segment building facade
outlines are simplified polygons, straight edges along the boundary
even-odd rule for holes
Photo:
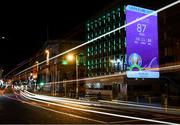
[[[94,41],[86,46],[86,61],[87,75],[90,79],[90,77],[95,77],[120,73],[124,72],[126,69],[126,56],[125,51],[126,47],[125,40],[126,40],[125,35],[125,31],[126,30],[122,29],[117,31],[103,37],[95,41]],[[123,5],[119,5],[105,12],[99,16],[96,17],[86,22],[86,37],[87,41],[89,41],[100,36],[121,26],[125,24],[125,6]],[[101,88],[102,95],[106,96],[108,98],[116,98],[118,97],[113,95],[118,95],[121,84],[124,83],[124,76],[121,77],[123,78],[116,78],[116,80],[108,79],[110,78],[104,79],[104,82],[97,80],[93,81],[87,81],[87,91],[86,89],[87,94],[97,94]]]
[[[135,97],[142,98],[142,100],[147,100],[152,97],[157,101],[162,100],[161,96],[168,95],[170,98],[170,95],[175,96],[179,98],[179,94],[178,90],[180,87],[177,83],[179,78],[179,69],[165,71],[170,73],[161,72],[159,79],[127,79],[125,75],[117,77],[103,78],[99,76],[106,76],[115,74],[120,73],[126,71],[126,35],[124,27],[123,29],[112,33],[101,38],[91,43],[86,46],[86,61],[87,75],[89,78],[94,77],[98,77],[94,80],[90,80],[86,82],[87,89],[85,93],[98,95],[96,94],[100,92],[106,96],[110,96],[111,99],[124,99],[128,97],[129,100],[137,101]],[[179,13],[178,8],[176,5],[174,8],[168,9],[162,13],[158,13],[158,26],[159,48],[159,53],[160,67],[177,65],[180,63],[179,48],[180,40],[176,26],[178,26],[178,20],[174,20]],[[104,11],[103,13],[96,17],[94,17],[86,23],[86,36],[87,42],[117,28],[125,24],[126,21],[125,16],[126,12],[125,11],[126,4],[119,4],[119,6],[114,6],[110,9]]]

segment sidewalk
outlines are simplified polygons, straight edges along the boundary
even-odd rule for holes
[[[163,113],[174,114],[179,114],[180,116],[180,107],[174,107],[170,106],[166,107],[168,106],[163,106],[159,104],[160,105],[155,104],[139,103],[138,104],[135,102],[128,102],[130,101],[126,102],[127,101],[113,100],[111,101],[99,100],[99,102],[103,102],[102,103],[118,105],[121,106],[119,105],[125,106],[132,107],[143,110],[154,111]]]

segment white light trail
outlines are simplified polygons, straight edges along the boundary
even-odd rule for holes
[[[47,84],[52,84],[65,83],[69,83],[79,81],[84,81],[95,80],[100,79],[114,77],[127,75],[126,74],[125,72],[116,74],[109,75],[99,76],[90,78],[86,78],[80,79],[70,80],[62,81],[54,82],[44,83]]]
[[[57,111],[49,108],[43,107],[39,105],[34,105],[34,103],[31,103],[25,102],[23,103],[29,104],[33,106],[41,108],[47,110],[51,111],[56,113],[65,115],[78,118],[81,119],[87,120],[99,123],[105,124],[106,122],[94,119],[89,118],[76,115],[75,115],[68,113]],[[30,100],[36,101],[36,99],[31,99],[33,98],[27,97],[22,91],[21,94],[24,98],[26,98]],[[46,101],[40,101],[39,99],[39,102],[43,103]],[[52,104],[50,102],[48,103],[48,101],[46,104]],[[18,99],[17,101],[19,101]]]
[[[50,84],[54,84],[67,83],[72,83],[78,81],[86,81],[95,80],[107,78],[116,77],[121,76],[125,76],[126,74],[126,72],[123,72],[121,73],[109,75],[100,76],[88,78],[77,79],[71,80],[61,81],[53,82],[45,83],[46,85]],[[178,69],[180,70],[180,65],[174,65],[175,66],[160,67],[162,68],[153,69],[151,70],[156,70],[157,72],[157,70],[161,71],[165,71],[169,70],[167,71]]]
[[[9,99],[24,103],[25,104],[26,104],[36,107],[46,110],[60,114],[66,115],[72,117],[78,118],[81,119],[95,122],[103,124],[107,123],[106,122],[94,119],[89,118],[76,115],[75,115],[68,113],[57,111],[49,108],[43,107],[39,105],[35,104],[37,103],[31,102],[27,102],[20,99],[16,97],[16,99],[8,96],[3,96]],[[25,97],[25,98],[30,100],[30,98],[29,97]]]
[[[40,95],[28,92],[29,91],[24,91],[24,94],[28,96],[28,95],[32,95],[33,98],[45,100],[49,101],[62,102],[76,104],[80,104],[90,106],[103,106],[107,107],[107,105],[100,104],[92,102],[88,102],[88,103],[84,101],[76,99],[65,98],[61,97],[57,97],[42,95]],[[101,102],[116,104],[130,106],[142,108],[149,109],[156,109],[160,111],[161,112],[166,110],[167,109],[169,111],[175,111],[177,112],[175,113],[180,112],[180,109],[174,108],[170,108],[158,107],[146,105],[141,105],[129,103],[121,101],[116,102],[112,101],[98,100]],[[116,106],[112,106],[111,104],[111,107],[115,107],[116,109]]]
[[[147,109],[147,108],[152,109],[156,109],[160,111],[160,112],[163,111],[167,110],[170,111],[176,111],[176,114],[178,111],[178,115],[180,113],[180,109],[175,108],[171,108],[159,107],[147,105],[140,105],[136,104],[128,103],[124,101],[119,101],[118,99],[118,102],[109,101],[101,100],[100,101],[100,102],[104,102],[114,104],[124,105],[129,106],[137,107]],[[136,103],[135,101],[134,103]]]
[[[25,93],[22,92],[21,93],[24,97],[29,99],[35,101],[39,102],[53,105],[62,107],[71,109],[75,110],[88,112],[93,113],[105,115],[116,117],[118,117],[130,119],[138,120],[142,121],[151,122],[163,124],[174,125],[178,125],[180,124],[170,122],[162,121],[158,120],[150,119],[143,118],[130,116],[124,115],[115,114],[111,113],[98,111],[85,109],[78,108],[64,105],[59,104],[51,102],[47,102],[42,100],[35,99],[29,96],[27,97],[28,96],[23,94]]]
[[[117,31],[122,29],[137,22],[142,20],[156,13],[158,13],[167,9],[180,3],[180,0],[178,0],[174,2],[155,11],[149,14],[135,20],[131,22],[120,27],[113,30],[102,35],[91,40],[77,46],[64,52],[57,55],[53,57],[49,58],[49,61],[54,59],[58,57],[68,53],[79,48],[84,46],[92,42],[102,38],[105,37],[105,36]],[[15,75],[18,75],[38,65],[36,64],[32,66],[23,70],[24,71],[21,71]],[[46,60],[43,61],[38,64],[39,65],[40,65],[46,62]]]

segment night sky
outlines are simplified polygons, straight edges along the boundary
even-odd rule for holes
[[[57,1],[37,1],[30,1],[26,1],[12,2],[14,1],[0,2],[0,38],[1,36],[0,43],[0,64],[5,70],[9,70],[15,67],[19,63],[26,59],[31,57],[38,52],[38,51],[42,46],[47,39],[47,26],[48,28],[48,39],[61,39],[65,38],[74,31],[78,31],[83,23],[92,16],[94,12],[98,10],[100,6],[102,8],[105,4],[109,2],[109,0],[90,0],[78,1],[74,0],[68,1],[69,0]],[[5,39],[1,38],[5,36]]]
[[[66,38],[76,32],[80,31],[87,20],[91,18],[96,13],[109,4],[117,0],[61,0],[57,1],[53,0],[42,0],[37,2],[37,0],[28,0],[20,1],[6,0],[6,2],[0,2],[0,60],[0,64],[5,70],[7,72],[13,68],[19,63],[28,58],[33,57],[38,51],[42,46],[47,39],[47,26],[48,28],[48,40],[55,39],[62,39]],[[144,4],[152,6],[153,2],[150,0],[144,0],[144,3],[140,2],[137,0],[136,4],[144,5]],[[161,0],[159,1],[165,1]]]

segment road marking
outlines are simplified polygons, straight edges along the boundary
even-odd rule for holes
[[[76,115],[75,115],[68,113],[58,111],[48,108],[36,105],[33,105],[33,106],[44,109],[50,111],[61,114],[73,117],[86,120],[91,121],[98,123],[102,123],[103,124],[108,123],[106,122],[94,119],[89,118]]]
[[[26,98],[30,98],[28,99],[40,102],[45,103],[49,104],[48,103],[53,105],[62,107],[76,110],[88,112],[99,114],[111,116],[124,118],[137,120],[151,122],[163,124],[175,125],[179,125],[179,124],[171,122],[162,121],[158,120],[150,119],[143,118],[130,116],[124,115],[115,114],[106,112],[94,111],[95,110],[82,109],[74,107],[67,106],[51,102],[48,102],[32,98],[33,97],[27,97],[27,95],[24,95],[22,91],[21,94]]]
[[[89,118],[76,115],[75,115],[68,113],[58,111],[48,108],[40,106],[33,102],[32,103],[26,102],[20,99],[15,99],[7,96],[3,96],[5,97],[16,101],[31,105],[32,106],[40,108],[46,110],[54,112],[60,114],[67,115],[68,116],[77,118],[85,120],[92,121],[98,123],[104,124],[108,122],[106,122],[94,119]]]
[[[119,124],[132,122],[138,121],[140,120],[125,120],[121,121],[109,122],[112,124],[117,124],[118,123]]]

